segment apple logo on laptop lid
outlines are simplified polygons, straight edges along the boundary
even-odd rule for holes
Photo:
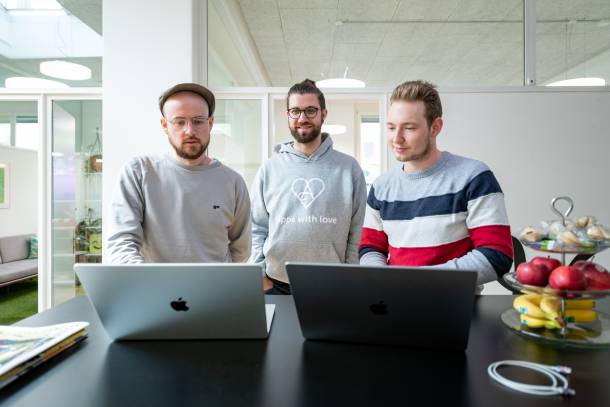
[[[369,307],[371,311],[374,315],[387,315],[388,313],[388,305],[382,300],[381,300],[377,303],[371,304]]]
[[[181,296],[178,300],[170,302],[170,306],[176,311],[187,311],[190,309],[187,305],[187,301],[182,300]]]

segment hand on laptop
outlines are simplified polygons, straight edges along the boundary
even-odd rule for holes
[[[272,288],[273,287],[273,283],[272,282],[268,277],[264,276],[263,277],[263,290],[267,290]]]

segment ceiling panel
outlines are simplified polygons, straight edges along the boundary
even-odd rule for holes
[[[288,8],[297,9],[337,9],[339,0],[309,0],[305,1],[299,0],[278,0],[279,8],[284,9],[290,9]]]
[[[362,79],[371,84],[390,86],[403,78],[428,77],[444,85],[481,84],[505,85],[521,83],[523,74],[523,0],[343,0],[303,2],[299,0],[238,0],[242,12],[268,73],[282,72],[282,78],[291,77],[291,82],[301,80],[304,75],[316,80],[341,75],[349,67],[348,76]],[[549,76],[580,65],[610,49],[610,0],[537,0],[537,11],[540,21],[537,27],[538,37],[540,76]],[[273,84],[281,82],[273,76]],[[579,21],[568,23],[572,18]]]
[[[393,17],[398,7],[399,0],[377,0],[373,1],[347,0],[340,0],[339,17],[342,20],[389,20]]]
[[[419,20],[447,20],[458,6],[459,0],[429,0],[425,1],[417,0],[405,0],[401,1],[396,14],[396,19]]]

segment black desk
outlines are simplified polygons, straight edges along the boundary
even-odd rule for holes
[[[291,297],[269,296],[266,301],[277,304],[270,340],[234,341],[110,342],[86,298],[77,298],[24,321],[20,325],[33,326],[79,320],[91,322],[89,338],[79,347],[32,371],[0,392],[0,405],[47,406],[173,406],[190,405],[283,406],[354,406],[358,405],[465,406],[555,406],[562,404],[585,406],[610,406],[610,351],[575,351],[544,347],[515,335],[500,323],[499,314],[511,305],[512,296],[488,296],[478,298],[467,352],[450,352],[303,341]],[[486,368],[492,362],[506,359],[520,359],[551,364],[563,364],[573,367],[571,386],[578,392],[574,398],[528,396],[503,388],[488,378]]]

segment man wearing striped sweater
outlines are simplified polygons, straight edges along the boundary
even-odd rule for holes
[[[414,81],[401,84],[393,92],[387,120],[387,138],[396,158],[402,165],[376,178],[369,192],[364,223],[359,249],[360,265],[432,266],[448,269],[478,271],[478,285],[492,281],[510,269],[513,255],[511,234],[501,188],[490,169],[482,162],[439,151],[436,140],[443,126],[441,100],[434,86],[424,81]]]

